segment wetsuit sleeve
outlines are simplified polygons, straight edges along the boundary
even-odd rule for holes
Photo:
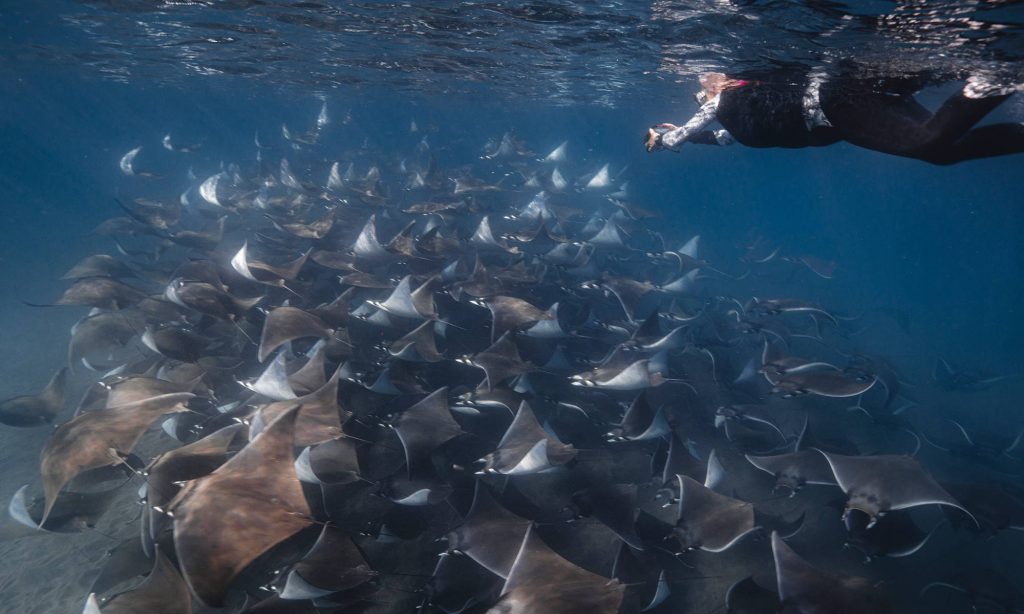
[[[667,148],[672,148],[680,146],[694,135],[702,130],[716,118],[717,107],[719,98],[717,95],[716,97],[703,104],[694,116],[682,126],[665,133],[661,137],[661,144]]]
[[[687,141],[694,144],[711,145],[716,145],[723,146],[732,144],[735,140],[727,130],[721,129],[719,130],[702,130],[692,135]]]

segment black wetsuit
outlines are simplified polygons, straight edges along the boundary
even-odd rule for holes
[[[675,143],[727,144],[733,139],[747,146],[796,148],[829,145],[842,140],[869,149],[937,164],[951,164],[966,160],[1024,152],[1024,123],[1004,123],[975,128],[978,122],[1008,98],[1010,93],[971,98],[961,91],[951,97],[933,114],[918,103],[913,94],[923,85],[919,79],[885,80],[860,80],[841,76],[822,80],[812,92],[809,78],[753,81],[724,89],[719,95],[711,115],[728,133],[703,130],[697,116],[690,123],[695,130],[677,130]],[[705,119],[710,119],[706,104],[702,109]]]
[[[862,147],[895,155],[919,159],[936,164],[951,164],[967,160],[1024,152],[1024,123],[1002,123],[975,128],[976,124],[1012,94],[1000,94],[972,99],[960,91],[948,98],[934,114],[918,104],[912,93],[896,91],[886,83],[882,89],[875,82],[846,78],[838,78],[822,84],[820,92],[821,110],[844,140]]]
[[[717,108],[716,118],[735,140],[749,147],[774,147],[795,148],[830,145],[842,139],[837,131],[827,126],[815,126],[809,130],[806,124],[803,100],[808,85],[806,81],[779,83],[751,82],[744,85],[727,89],[721,92]]]

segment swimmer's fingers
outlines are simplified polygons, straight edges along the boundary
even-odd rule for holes
[[[661,148],[662,147],[661,140],[661,134],[651,127],[646,135],[644,139],[644,142],[647,152],[651,152]]]

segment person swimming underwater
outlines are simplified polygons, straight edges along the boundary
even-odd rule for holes
[[[921,78],[867,79],[844,75],[834,78],[816,74],[767,80],[752,80],[733,78],[720,73],[708,73],[699,77],[703,90],[697,97],[702,107],[685,125],[659,124],[650,128],[644,140],[647,150],[669,149],[676,150],[685,143],[728,145],[735,141],[751,147],[774,147],[795,148],[824,146],[843,141],[876,151],[943,165],[974,159],[1024,152],[1024,123],[1005,123],[975,127],[984,117],[1012,95],[1013,89],[993,86],[978,78],[972,78],[933,114],[916,101],[913,94],[925,84]],[[717,121],[723,129],[707,130],[712,121]]]

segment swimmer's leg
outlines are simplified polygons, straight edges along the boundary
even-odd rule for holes
[[[1008,98],[1011,94],[1004,94],[978,98],[969,97],[961,90],[949,98],[932,116],[924,126],[929,144],[952,143],[964,138],[971,129],[988,114]]]
[[[1024,152],[1024,123],[1002,123],[975,128],[955,142],[937,144],[923,159],[938,164],[952,164],[968,160],[987,158]]]

